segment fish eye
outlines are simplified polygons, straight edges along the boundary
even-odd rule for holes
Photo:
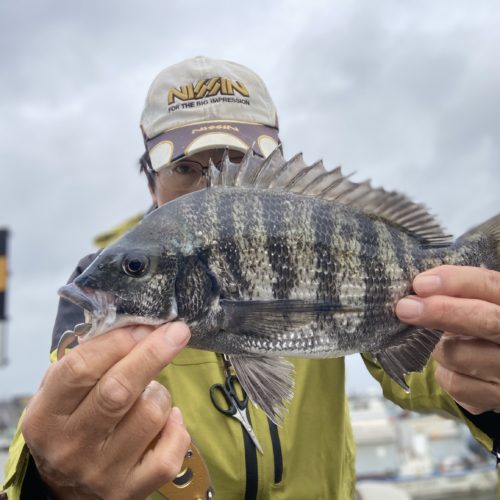
[[[123,259],[122,266],[123,269],[126,274],[132,277],[138,277],[142,275],[146,272],[149,267],[149,259],[144,255],[136,254],[128,255]]]

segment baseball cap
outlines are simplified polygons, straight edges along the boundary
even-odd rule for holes
[[[266,157],[279,145],[277,112],[274,104],[262,79],[249,68],[233,62],[198,56],[173,65],[161,71],[152,83],[146,98],[145,106],[141,118],[141,127],[152,167],[156,170],[185,156],[209,149],[228,148],[243,152],[251,148],[259,155]]]

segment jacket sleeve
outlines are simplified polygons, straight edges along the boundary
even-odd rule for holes
[[[50,498],[38,476],[37,472],[26,445],[21,430],[21,424],[24,412],[18,423],[16,433],[9,449],[8,459],[5,468],[5,478],[3,487],[8,493],[9,500],[30,499],[46,499]],[[84,321],[83,309],[64,299],[60,299],[52,336],[51,355],[51,361],[55,360],[54,353],[62,333],[67,330]],[[68,280],[69,283],[84,270],[95,258],[98,254],[92,254],[81,259],[77,267]]]
[[[410,388],[410,392],[406,393],[368,354],[363,354],[362,358],[370,373],[381,385],[385,397],[404,409],[424,413],[439,413],[459,419],[466,424],[474,438],[484,447],[498,457],[498,447],[500,443],[500,415],[493,412],[486,412],[477,416],[471,414],[464,409],[445,391],[437,383],[434,376],[436,365],[432,358],[421,373],[412,373],[406,376],[406,381]]]

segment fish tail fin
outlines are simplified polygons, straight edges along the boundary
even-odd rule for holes
[[[472,240],[481,235],[486,237],[493,250],[493,269],[500,272],[500,214],[497,214],[485,222],[467,231],[464,235],[460,237],[459,241],[465,241]]]

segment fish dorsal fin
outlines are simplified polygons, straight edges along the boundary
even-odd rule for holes
[[[265,160],[249,150],[239,164],[232,163],[225,153],[220,171],[211,163],[209,169],[209,187],[241,187],[263,189],[275,191],[286,191],[306,196],[310,196],[349,206],[361,211],[370,216],[382,219],[392,225],[396,226],[420,240],[424,246],[445,246],[451,243],[451,236],[446,234],[441,226],[422,204],[413,202],[406,196],[397,192],[388,192],[381,188],[373,188],[368,180],[360,183],[354,182],[344,175],[340,167],[327,171],[321,160],[309,166],[304,162],[301,152],[289,160],[285,160],[279,147]]]

